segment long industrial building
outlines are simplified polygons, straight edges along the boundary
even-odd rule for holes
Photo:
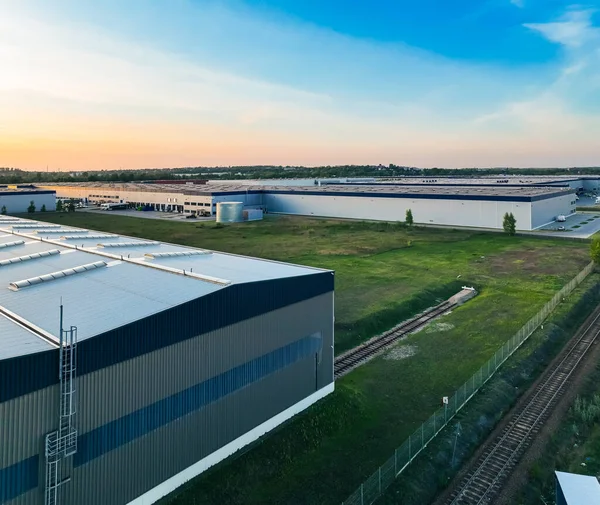
[[[37,188],[31,185],[16,185],[12,186],[6,185],[0,185],[0,207],[6,214],[15,213],[26,213],[32,202],[38,212],[43,208],[48,211],[54,211],[56,206],[56,193],[54,190]]]
[[[561,215],[568,216],[576,212],[576,190],[568,185],[517,184],[509,185],[484,183],[464,185],[425,183],[345,184],[320,184],[280,186],[264,186],[229,183],[212,183],[196,185],[142,184],[82,184],[49,186],[61,197],[85,199],[91,202],[128,202],[135,206],[148,205],[157,210],[199,213],[202,208],[214,215],[218,204],[224,202],[241,202],[248,208],[259,207],[270,213],[369,220],[404,221],[407,209],[411,209],[416,223],[447,226],[501,229],[505,212],[514,213],[518,230],[533,230],[553,222]]]
[[[2,216],[0,220],[0,461],[0,503],[12,505],[91,505],[150,504],[251,442],[333,391],[333,330],[334,272],[328,271]]]

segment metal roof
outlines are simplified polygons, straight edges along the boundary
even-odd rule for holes
[[[12,358],[22,355],[35,353],[52,349],[57,347],[44,340],[31,331],[13,321],[7,317],[0,313],[0,360]]]
[[[407,178],[395,181],[360,184],[334,184],[298,186],[285,184],[285,180],[281,180],[279,185],[252,185],[237,183],[209,182],[201,185],[122,183],[76,183],[51,185],[55,188],[102,189],[106,190],[163,193],[175,193],[188,196],[208,196],[213,195],[282,192],[311,192],[328,194],[335,193],[344,193],[383,195],[421,196],[430,195],[446,195],[498,197],[533,197],[560,194],[561,187],[553,186],[531,185],[561,181],[556,178],[540,180],[530,177],[522,178],[515,178],[512,185],[491,184],[492,178],[454,179],[439,179],[444,185],[429,184],[425,182],[436,178]]]
[[[596,477],[556,471],[555,474],[567,505],[600,505],[600,485]]]
[[[313,274],[324,270],[263,260],[117,235],[93,233],[77,235],[80,228],[60,227],[70,239],[63,239],[57,234],[44,235],[44,227],[18,228],[0,220],[0,313],[8,314],[0,322],[0,359],[41,351],[53,347],[42,339],[55,340],[59,329],[59,307],[62,299],[68,324],[77,326],[80,341],[214,292],[232,284]],[[121,244],[121,247],[98,247],[103,243]],[[36,225],[36,221],[20,220],[22,224]],[[22,242],[9,248],[1,245],[14,242]],[[99,235],[107,238],[89,239]]]
[[[405,186],[378,184],[340,185],[334,184],[322,186],[288,186],[264,187],[264,192],[275,191],[283,191],[297,193],[313,192],[318,193],[340,193],[371,194],[375,196],[385,194],[404,195],[408,198],[413,195],[444,195],[473,196],[508,197],[530,197],[542,195],[559,194],[565,190],[559,187],[533,186],[506,187],[500,186],[478,186],[472,185],[462,186],[458,185],[450,187],[445,186],[409,185]]]

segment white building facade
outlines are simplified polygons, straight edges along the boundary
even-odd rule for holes
[[[529,196],[476,195],[460,194],[450,195],[422,194],[418,195],[345,193],[279,191],[274,190],[264,192],[263,202],[270,213],[294,214],[307,216],[392,221],[404,221],[408,208],[412,211],[414,222],[422,224],[501,229],[505,213],[512,213],[515,217],[518,230],[532,230],[553,222],[560,215],[572,215],[575,211],[575,198],[573,190]]]

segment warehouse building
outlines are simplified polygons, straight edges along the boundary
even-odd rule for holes
[[[39,189],[33,186],[18,185],[20,186],[0,186],[0,209],[5,209],[6,213],[26,213],[32,201],[38,211],[44,206],[47,211],[55,210],[56,204],[56,191],[48,189]]]
[[[518,230],[532,230],[553,222],[560,215],[568,216],[576,212],[575,190],[565,188],[529,187],[479,187],[475,186],[445,187],[363,185],[357,186],[327,186],[315,188],[271,188],[264,192],[264,204],[270,213],[276,213],[373,220],[403,221],[407,210],[411,209],[415,222],[424,224],[502,229],[504,213],[514,213]]]
[[[150,504],[333,391],[333,272],[13,218],[0,218],[0,503],[14,505],[89,505]]]
[[[504,213],[513,212],[518,230],[533,230],[553,222],[560,215],[568,216],[576,212],[576,190],[568,186],[477,184],[464,185],[442,184],[328,184],[305,186],[254,186],[230,183],[210,183],[203,185],[172,185],[132,184],[82,185],[53,186],[60,197],[86,198],[92,201],[101,197],[116,202],[146,202],[157,210],[170,210],[170,202],[175,199],[182,213],[199,213],[199,209],[207,209],[214,216],[218,204],[224,202],[242,202],[247,208],[258,207],[270,213],[369,220],[404,221],[407,208],[411,209],[416,223],[434,225],[501,229]]]

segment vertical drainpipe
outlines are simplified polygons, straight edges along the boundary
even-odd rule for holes
[[[332,293],[332,343],[331,348],[332,346],[332,379],[335,383],[335,374],[334,376],[335,370],[335,277],[334,280],[334,289]],[[332,276],[336,275],[332,271]]]

